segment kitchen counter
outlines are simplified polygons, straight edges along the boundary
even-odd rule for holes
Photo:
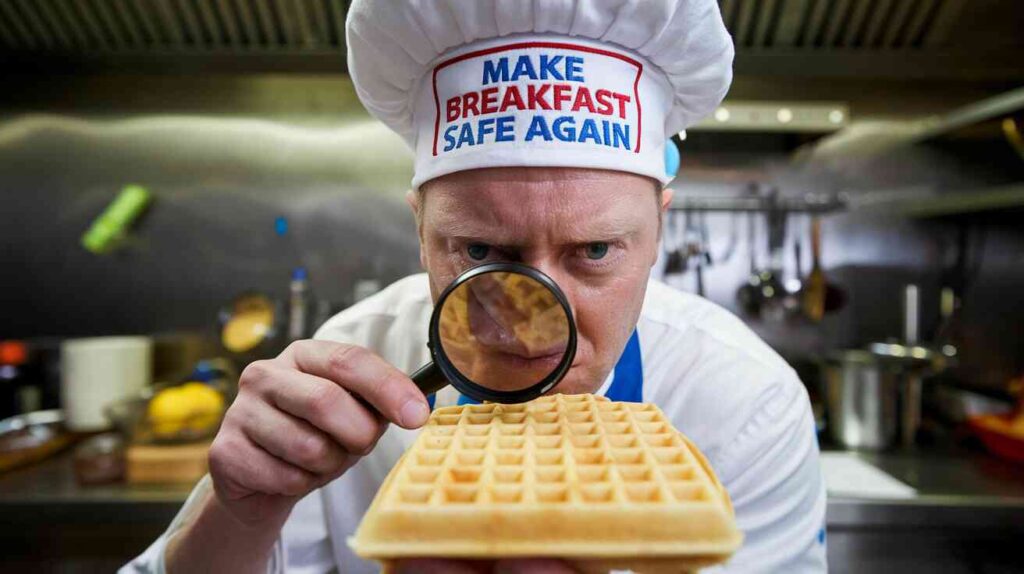
[[[979,452],[958,449],[938,452],[933,451],[878,453],[859,453],[855,455],[918,490],[918,497],[906,500],[875,500],[829,496],[828,523],[830,527],[861,526],[1024,526],[1024,465],[1015,465],[998,460]],[[31,520],[43,514],[48,520],[58,517],[71,519],[74,515],[107,516],[129,512],[137,517],[142,514],[169,521],[188,495],[191,486],[181,485],[151,486],[114,485],[81,487],[75,483],[70,453],[66,452],[50,460],[0,476],[0,512],[22,511],[22,520]]]
[[[1017,465],[996,459],[984,453],[960,449],[939,451],[927,450],[885,453],[856,453],[858,457],[917,490],[917,497],[904,500],[877,500],[828,496],[828,527],[901,527],[924,526],[931,528],[952,527],[1015,528],[1024,529],[1024,465]]]
[[[1014,541],[1024,536],[1024,466],[1002,462],[978,451],[955,450],[855,455],[918,490],[918,497],[905,500],[873,500],[830,496],[828,502],[828,552],[831,572],[850,573],[885,571],[906,564],[943,572],[1001,571],[1004,565],[1012,572],[1019,565]],[[0,476],[0,514],[7,519],[0,522],[0,550],[9,562],[26,570],[51,567],[59,569],[72,565],[86,571],[111,571],[142,550],[164,530],[190,492],[190,486],[139,486],[119,485],[80,487],[74,482],[71,454],[66,452],[50,460]]]

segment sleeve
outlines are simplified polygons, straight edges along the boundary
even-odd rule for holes
[[[287,572],[292,573],[309,574],[330,572],[336,570],[324,517],[321,492],[317,490],[311,493],[297,503],[284,526],[280,537],[273,547],[267,571],[274,574]],[[198,483],[165,532],[141,554],[119,570],[119,574],[166,574],[164,556],[169,539],[190,521],[204,498],[212,494],[212,484],[208,474]]]
[[[314,490],[296,504],[271,552],[267,573],[291,573],[308,574],[337,571],[324,503],[324,491]],[[120,574],[165,574],[164,557],[168,540],[191,520],[205,497],[213,494],[213,486],[209,474],[199,482],[165,532],[139,556],[121,568]],[[381,338],[381,325],[374,321],[352,321],[352,309],[337,315],[317,330],[314,339],[361,344]]]
[[[738,525],[745,537],[742,547],[718,572],[781,572],[802,573],[827,571],[825,536],[826,493],[819,463],[819,451],[813,417],[806,391],[794,374],[792,379],[768,389],[762,403],[727,447],[721,450],[715,469],[730,494],[736,513]]]

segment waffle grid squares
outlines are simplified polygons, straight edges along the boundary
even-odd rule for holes
[[[483,404],[438,409],[412,449],[417,455],[403,464],[404,478],[385,504],[404,507],[473,504],[476,509],[490,505],[545,504],[710,504],[718,494],[710,479],[697,470],[700,463],[690,453],[679,434],[653,405],[610,402],[591,395],[557,395],[518,405]]]

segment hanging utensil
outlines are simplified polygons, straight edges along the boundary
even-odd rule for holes
[[[699,219],[700,215],[691,211],[686,211],[683,245],[684,245],[685,269],[689,270],[691,263],[693,259],[695,274],[695,292],[699,295],[703,295],[703,276],[702,263],[700,259],[701,249],[701,235],[695,220]]]
[[[724,264],[730,261],[737,248],[739,235],[738,226],[739,213],[734,212],[729,214],[730,229],[727,243],[721,254],[714,257],[713,261],[719,264]],[[708,259],[712,258],[710,251],[710,243],[708,243]]]
[[[769,255],[769,262],[766,268],[761,270],[761,312],[762,318],[772,321],[777,321],[784,318],[784,299],[786,295],[786,289],[783,282],[784,268],[784,246],[788,213],[779,207],[776,201],[778,190],[772,190],[769,200],[770,209],[766,212],[767,238],[767,243]]]
[[[698,213],[698,228],[697,232],[699,241],[697,245],[696,252],[697,261],[696,264],[696,282],[697,294],[701,296],[705,296],[704,268],[711,265],[712,261],[710,251],[710,245],[706,219],[706,213],[702,211]]]
[[[816,215],[811,218],[811,237],[812,267],[804,286],[803,295],[803,309],[806,316],[813,321],[821,321],[825,312],[825,303],[827,287],[827,281],[821,265],[821,229],[820,218]]]
[[[664,272],[666,276],[684,273],[686,269],[685,257],[683,251],[683,247],[680,230],[680,214],[671,212],[666,217],[665,244],[667,251],[667,258]],[[669,243],[671,243],[671,249],[669,249]]]
[[[748,216],[747,239],[749,254],[749,275],[745,282],[737,289],[736,298],[742,312],[749,316],[759,316],[761,307],[760,273],[758,273],[756,255],[756,216],[752,211]]]
[[[791,226],[794,231],[793,236],[794,278],[786,281],[785,285],[786,291],[786,295],[783,301],[783,306],[790,317],[802,314],[802,300],[804,281],[802,266],[802,233],[799,225]]]

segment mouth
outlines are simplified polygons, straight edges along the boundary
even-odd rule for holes
[[[507,366],[523,370],[527,372],[542,372],[549,373],[555,370],[564,357],[564,348],[563,350],[543,355],[531,356],[527,357],[516,353],[509,353],[498,350],[487,355],[495,359],[495,361]]]
[[[542,346],[527,344],[514,332],[514,327],[500,317],[500,312],[491,305],[485,305],[471,292],[468,298],[468,317],[470,330],[477,343],[483,347],[489,352],[512,356],[525,360],[538,360],[547,358],[553,355],[560,356],[564,354],[567,345],[567,341],[552,341]]]

